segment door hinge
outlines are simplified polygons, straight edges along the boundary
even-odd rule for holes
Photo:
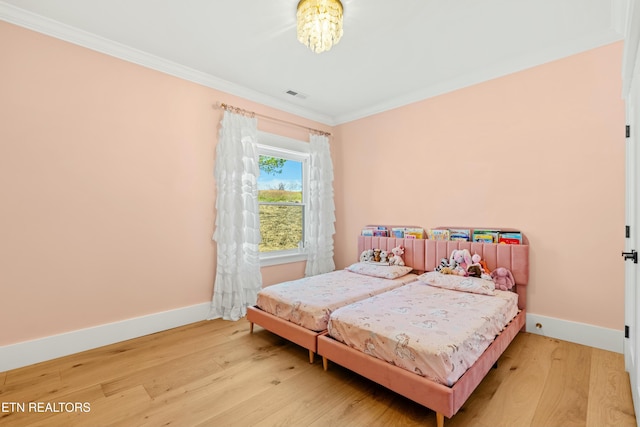
[[[626,138],[629,138],[630,136],[630,125],[626,125],[625,128],[625,132]]]
[[[630,327],[627,325],[625,325],[625,338],[630,338]]]
[[[630,238],[630,227],[631,226],[627,225],[625,227],[625,238]]]
[[[632,261],[636,264],[638,264],[638,253],[636,250],[632,249],[631,252],[622,252],[622,256],[623,256],[625,261],[628,260],[634,260]]]

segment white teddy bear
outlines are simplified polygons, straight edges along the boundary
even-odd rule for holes
[[[371,249],[367,250],[365,250],[361,253],[360,257],[360,261],[362,262],[366,262],[374,260],[373,259],[373,250]]]
[[[390,258],[390,264],[393,265],[404,266],[405,264],[402,258],[402,256],[404,253],[404,248],[401,246],[397,246],[399,247],[396,247],[391,250],[392,254]]]

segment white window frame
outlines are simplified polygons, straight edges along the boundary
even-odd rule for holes
[[[301,162],[302,164],[302,178],[303,182],[302,187],[303,213],[303,240],[307,233],[307,225],[304,219],[308,217],[309,165],[309,143],[277,135],[264,132],[258,132],[258,142],[257,147],[259,155],[264,155],[288,159]],[[302,247],[295,249],[260,253],[260,263],[261,267],[303,261],[307,260],[307,253],[303,242]]]

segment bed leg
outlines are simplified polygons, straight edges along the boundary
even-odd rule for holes
[[[252,322],[250,322],[250,334],[253,334],[254,330],[254,323]]]
[[[328,360],[327,358],[323,356],[322,360],[323,366],[323,370],[326,371],[328,370]]]
[[[312,364],[314,363],[314,359],[315,353],[311,350],[309,350],[309,363]]]
[[[436,415],[437,427],[444,427],[444,415],[440,413],[436,413]]]

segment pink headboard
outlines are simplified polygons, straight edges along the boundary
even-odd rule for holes
[[[422,239],[410,239],[387,237],[358,236],[358,250],[357,259],[359,259],[360,255],[364,250],[371,249],[380,249],[388,251],[397,246],[403,246],[405,251],[403,257],[405,264],[412,267],[417,271],[422,272],[426,271],[425,256],[425,244],[426,240]]]
[[[516,285],[516,291],[519,296],[519,308],[522,309],[526,308],[526,289],[529,279],[529,245],[525,244],[521,245],[515,245],[458,241],[425,240],[425,266],[427,271],[433,271],[443,257],[448,259],[453,249],[467,249],[472,255],[476,253],[480,255],[491,271],[499,267],[503,267],[509,269],[513,274]]]

